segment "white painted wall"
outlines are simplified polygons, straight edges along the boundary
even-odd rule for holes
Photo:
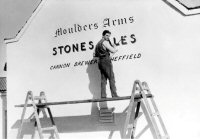
[[[200,20],[199,16],[193,16],[185,17],[173,10],[162,1],[157,0],[145,1],[134,1],[130,0],[122,1],[78,1],[48,0],[43,6],[31,23],[18,42],[8,44],[7,56],[7,60],[9,64],[8,73],[8,136],[10,139],[16,137],[18,123],[22,112],[22,108],[15,108],[14,105],[20,104],[24,103],[27,91],[31,90],[36,96],[41,91],[45,91],[49,101],[59,101],[76,100],[94,98],[98,97],[100,92],[100,78],[98,69],[96,64],[88,66],[74,66],[74,62],[91,60],[92,56],[93,50],[89,50],[89,41],[98,42],[104,29],[109,29],[112,33],[112,37],[119,39],[120,36],[126,35],[128,45],[119,45],[119,51],[115,56],[134,54],[141,53],[141,58],[129,60],[121,60],[113,62],[117,88],[119,96],[126,96],[131,94],[133,82],[137,79],[148,83],[156,101],[171,138],[174,139],[180,138],[184,139],[188,138],[197,139],[200,137],[200,132],[198,128],[199,118],[199,110],[198,112],[199,100],[198,85],[200,74],[199,70],[200,66],[199,61],[200,57],[198,53],[200,40],[199,38]],[[58,129],[62,138],[108,138],[110,132],[103,132],[104,127],[100,128],[96,126],[98,121],[87,121],[88,115],[95,115],[97,112],[97,104],[79,104],[73,105],[51,106],[52,111],[57,120]],[[82,42],[86,42],[85,51],[59,55],[53,56],[53,48],[57,46]],[[70,34],[66,34],[58,37],[54,37],[55,33],[58,28],[66,28],[71,27],[75,24],[85,25],[98,23],[98,29],[93,29]],[[106,18],[116,19],[133,16],[135,22],[106,28],[102,27],[102,21]],[[108,106],[116,108],[116,112],[122,112],[128,104],[127,100],[119,102],[109,102]],[[51,65],[70,63],[70,67],[61,69],[50,70]],[[27,128],[25,138],[30,138],[32,132],[31,128]],[[132,44],[129,36],[135,33],[136,42]],[[150,139],[149,131],[140,138],[145,139]],[[119,138],[119,132],[114,132],[113,138]],[[144,118],[142,118],[139,126],[144,126]],[[30,109],[27,113],[31,114]],[[108,96],[110,94],[108,88]]]

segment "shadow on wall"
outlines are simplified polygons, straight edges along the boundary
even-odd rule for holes
[[[95,64],[89,64],[87,68],[87,71],[86,71],[88,75],[89,81],[89,87],[90,93],[91,93],[93,97],[92,99],[97,99],[101,97],[101,79],[100,72],[98,68],[97,59],[95,58],[91,59],[93,60]],[[95,102],[93,103],[92,104],[91,111],[91,115],[98,115],[99,107],[101,108],[103,107],[107,107],[107,102],[103,102],[97,103],[99,102]]]
[[[110,131],[107,138],[110,139],[112,139],[112,136],[114,132],[120,132],[121,137],[126,116],[126,113],[124,112],[122,113],[116,113],[115,116],[115,122],[113,123],[100,123],[99,121],[99,117],[94,115],[85,115],[79,116],[59,117],[54,117],[55,122],[59,133],[72,133],[89,132],[106,131]],[[22,133],[22,137],[27,135],[31,135],[33,139],[34,137],[36,132],[34,126],[35,123],[33,119],[31,122],[25,122],[25,124],[23,126]],[[51,123],[49,118],[40,118],[41,123],[42,127],[46,127],[50,126],[50,122]],[[18,129],[20,126],[20,120],[18,120],[12,127],[12,129]],[[48,134],[49,138],[54,138],[53,135],[53,133],[49,131],[48,133],[48,131],[44,133],[47,134]]]
[[[70,116],[58,117],[54,117],[55,122],[59,133],[75,133],[88,132],[109,131],[108,137],[106,138],[110,139],[114,138],[112,137],[114,132],[119,132],[122,138],[122,134],[124,126],[126,115],[126,110],[121,113],[115,113],[114,117],[115,121],[114,123],[103,123],[99,121],[99,108],[106,107],[107,107],[107,102],[93,102],[92,105],[91,110],[91,114],[89,115]],[[92,99],[97,99],[101,97],[101,79],[100,72],[98,68],[97,60],[98,59],[94,58],[91,60],[96,61],[92,64],[89,64],[86,71],[88,75],[89,80],[89,84],[88,86],[89,90],[92,95]],[[31,138],[35,137],[37,132],[35,129],[35,121],[36,120],[32,119],[28,121],[30,122],[25,122],[23,126],[22,133],[22,137],[27,136],[27,135],[32,137]],[[52,126],[50,120],[51,119],[42,117],[40,119],[42,127],[48,127]],[[54,135],[53,131],[45,131],[45,138],[47,134],[49,139],[54,139]],[[12,127],[12,129],[19,129],[21,120],[17,120]]]
[[[54,117],[55,122],[59,133],[72,133],[77,132],[75,133],[84,132],[89,132],[106,131],[110,131],[110,134],[108,135],[108,139],[112,139],[113,132],[117,131],[121,133],[119,134],[122,135],[122,131],[124,124],[123,124],[125,120],[126,114],[125,112],[115,114],[115,122],[113,123],[103,123],[99,122],[99,106],[100,108],[105,107],[107,107],[107,102],[93,102],[91,108],[91,115],[70,116],[60,117]],[[100,72],[98,68],[97,60],[98,59],[94,58],[91,60],[96,61],[92,64],[88,64],[87,70],[86,71],[88,75],[89,80],[89,84],[88,86],[89,90],[92,95],[92,99],[97,99],[101,97],[101,79]],[[22,137],[29,135],[33,138],[35,137],[36,133],[34,126],[35,122],[32,118],[32,120],[23,124],[22,134]],[[51,126],[51,122],[49,118],[40,118],[41,123],[42,127],[47,127]],[[19,129],[21,120],[17,120],[13,126],[12,125],[12,129]],[[50,139],[54,138],[54,135],[52,131],[48,131],[44,132],[47,133]]]

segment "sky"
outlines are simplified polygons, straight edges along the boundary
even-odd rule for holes
[[[40,0],[0,0],[0,22],[1,36],[1,40],[5,37],[13,37],[18,31],[25,23],[31,15],[34,10],[37,6],[39,4]]]
[[[6,51],[5,47],[6,47],[3,40],[5,39],[3,38],[13,38],[24,25],[40,2],[40,0],[0,0],[0,76],[5,76],[5,74],[3,70],[2,72],[2,67],[4,67],[5,59],[6,55]]]

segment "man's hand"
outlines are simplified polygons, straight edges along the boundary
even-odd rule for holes
[[[103,44],[104,47],[108,49],[111,53],[113,53],[117,52],[116,45],[115,46],[111,46],[109,42],[110,41],[104,41]]]
[[[114,42],[112,45],[115,49],[117,46]],[[121,38],[118,43],[116,44],[119,44],[121,40]]]
[[[115,49],[117,47],[116,44],[112,44],[112,45]]]

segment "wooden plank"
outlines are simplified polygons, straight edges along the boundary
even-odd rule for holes
[[[37,107],[41,107],[49,105],[58,105],[71,104],[86,103],[98,102],[113,101],[126,100],[131,98],[131,96],[126,96],[122,97],[119,97],[109,98],[93,99],[80,100],[66,101],[55,102],[51,102],[36,104]],[[142,98],[143,97],[139,94],[136,94],[134,98],[136,100],[138,100]],[[150,98],[154,96],[151,94],[146,94],[147,98]],[[24,107],[24,104],[19,104],[21,105],[15,105],[15,107]],[[28,104],[27,107],[31,107],[32,105],[33,104]]]

